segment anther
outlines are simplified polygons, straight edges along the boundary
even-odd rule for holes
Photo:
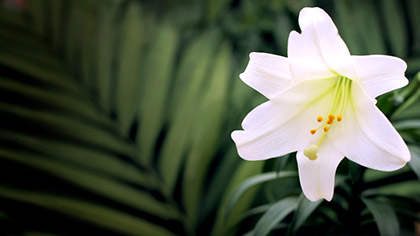
[[[322,122],[323,121],[323,117],[322,116],[318,116],[317,119],[318,122]]]
[[[307,157],[311,160],[313,160],[317,159],[318,156],[316,155],[318,151],[318,146],[314,144],[304,149],[304,151],[303,151],[305,156]]]
[[[333,114],[329,114],[328,118],[331,120],[334,120],[335,118],[335,116]]]
[[[342,116],[340,115],[337,116],[337,120],[338,122],[342,121]]]
[[[325,126],[324,128],[324,132],[328,132],[329,128],[330,127]]]
[[[327,124],[331,125],[333,122],[333,120],[332,119],[328,119]]]
[[[316,129],[312,129],[311,131],[310,129],[310,132],[312,135],[316,133],[318,131]]]

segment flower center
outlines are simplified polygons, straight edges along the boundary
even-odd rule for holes
[[[335,85],[333,98],[327,115],[324,114],[324,117],[321,115],[315,119],[321,124],[316,128],[310,130],[310,134],[315,135],[321,128],[323,133],[316,144],[313,144],[308,147],[304,149],[304,155],[311,160],[317,159],[318,148],[323,141],[326,136],[328,131],[339,122],[343,121],[343,115],[347,106],[347,102],[351,99],[351,94],[352,80],[344,76],[340,76],[337,80]]]

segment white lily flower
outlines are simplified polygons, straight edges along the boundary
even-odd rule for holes
[[[232,132],[232,138],[237,145],[238,153],[243,159],[256,161],[280,156],[297,151],[298,168],[301,186],[306,197],[312,202],[323,198],[330,201],[333,195],[335,173],[338,165],[345,157],[365,167],[383,171],[392,171],[403,167],[410,159],[410,153],[404,141],[386,117],[376,106],[376,97],[387,92],[407,85],[408,81],[404,75],[407,65],[403,60],[395,57],[382,55],[352,56],[329,15],[320,8],[303,8],[299,15],[299,23],[302,33],[290,32],[288,43],[288,58],[265,53],[251,53],[249,64],[240,77],[244,82],[268,98],[269,100],[251,111],[245,118],[242,124],[243,130]]]

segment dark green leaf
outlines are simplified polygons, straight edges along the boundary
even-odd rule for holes
[[[294,210],[296,209],[298,201],[296,197],[290,197],[281,200],[271,206],[265,214],[260,218],[255,227],[253,231],[255,236],[264,236],[268,235],[271,230],[288,215]]]
[[[364,51],[362,40],[359,35],[358,28],[355,24],[352,23],[355,18],[351,10],[350,6],[349,1],[344,0],[342,1],[334,1],[334,8],[336,15],[334,18],[337,24],[339,32],[348,46],[352,54],[362,54]]]
[[[354,183],[360,179],[363,175],[363,169],[366,168],[354,162],[351,162],[351,160],[348,164],[348,168],[350,177],[352,181],[352,183]]]
[[[249,207],[254,198],[257,189],[251,189],[245,193],[243,195],[237,202],[230,212],[229,216],[227,216],[226,211],[228,205],[232,195],[236,188],[248,178],[251,176],[261,173],[263,164],[263,162],[242,162],[231,178],[228,184],[225,183],[226,189],[222,198],[222,203],[217,210],[217,215],[215,225],[212,230],[211,235],[217,236],[222,235],[226,235],[242,217],[243,215]]]
[[[90,148],[61,140],[56,140],[46,137],[36,137],[26,134],[12,132],[2,130],[0,133],[0,140],[7,140],[19,145],[25,150],[32,152],[41,153],[47,157],[50,157],[67,165],[74,165],[84,169],[88,169],[93,172],[108,176],[120,180],[129,182],[135,184],[140,184],[145,187],[153,189],[159,183],[146,173],[141,171],[135,166],[121,160],[118,156],[114,156],[109,153],[99,152],[95,149]],[[60,152],[60,156],[56,154]]]
[[[141,82],[140,70],[143,59],[142,48],[144,47],[145,39],[151,33],[144,30],[144,22],[143,11],[137,1],[129,1],[128,4],[127,11],[122,20],[119,28],[118,55],[117,54],[118,66],[116,80],[116,87],[115,94],[117,115],[120,125],[120,130],[124,136],[128,135],[138,109],[137,110],[140,96],[138,92]]]
[[[220,141],[220,137],[223,127],[223,119],[225,118],[226,102],[228,91],[228,80],[230,75],[231,61],[230,47],[226,42],[217,50],[219,51],[215,58],[215,63],[208,79],[209,83],[205,86],[206,90],[203,94],[197,109],[199,115],[196,116],[196,120],[197,127],[194,128],[195,132],[192,136],[193,138],[189,155],[187,158],[184,175],[183,191],[184,201],[186,208],[187,215],[194,221],[198,218],[201,206],[200,200],[202,197],[202,193],[208,168],[215,154],[216,148]]]
[[[410,144],[409,149],[411,153],[411,159],[409,163],[410,166],[413,171],[415,172],[419,179],[420,179],[420,147],[412,145],[411,146]]]
[[[8,187],[0,185],[0,196],[6,198],[34,205],[59,212],[74,218],[91,223],[122,234],[136,235],[140,234],[145,235],[164,236],[175,235],[159,226],[144,220],[116,210],[90,202],[83,201],[72,198],[31,191],[27,191]]]
[[[366,198],[361,198],[371,212],[373,216],[379,231],[380,235],[383,236],[400,235],[400,231],[399,224],[397,217],[394,210],[391,205],[387,204],[388,203],[381,202]]]
[[[143,158],[146,163],[150,163],[153,157],[154,145],[163,126],[167,115],[167,104],[169,101],[170,88],[172,76],[175,65],[176,50],[178,45],[178,36],[170,24],[165,24],[160,27],[154,39],[155,43],[152,45],[148,54],[144,60],[144,68],[142,72],[143,81],[141,91],[141,99],[139,103],[139,127],[137,135],[137,142],[142,152]]]
[[[199,102],[202,98],[203,90],[202,86],[208,74],[208,70],[214,60],[212,56],[217,38],[214,34],[206,34],[196,39],[189,47],[184,54],[177,72],[177,84],[175,87],[174,96],[171,100],[170,107],[171,108],[169,116],[170,122],[170,128],[163,144],[159,161],[159,171],[162,175],[163,179],[166,184],[168,193],[172,192],[176,182],[180,167],[184,160],[193,140],[194,128],[201,124],[202,120],[197,118],[197,110],[199,106]]]
[[[113,79],[115,79],[113,76],[114,70],[113,63],[116,53],[116,48],[115,44],[117,37],[118,25],[116,19],[119,8],[118,2],[107,2],[105,1],[100,10],[98,28],[98,38],[100,38],[97,43],[96,48],[96,65],[97,85],[96,91],[98,92],[99,100],[107,112],[110,112],[112,104],[113,95],[112,94]]]
[[[237,187],[231,196],[227,205],[226,212],[226,217],[230,212],[233,207],[238,200],[245,192],[251,188],[263,183],[284,178],[296,177],[298,176],[297,172],[291,171],[284,171],[279,173],[275,172],[271,172],[258,175],[250,178],[245,181],[239,186]]]
[[[420,129],[420,119],[418,120],[405,120],[399,121],[394,123],[394,127],[398,130],[405,130],[416,129]]]
[[[299,228],[304,224],[306,220],[318,207],[323,201],[321,200],[314,202],[309,201],[303,194],[301,194],[298,200],[297,204],[297,208],[295,212],[294,213],[292,221],[289,226],[289,230],[287,231],[293,235],[295,235]]]
[[[404,17],[404,13],[402,13],[401,5],[399,0],[382,0],[383,5],[384,19],[387,31],[387,35],[390,40],[392,50],[393,54],[400,57],[404,57],[407,52],[407,42],[408,44],[407,35],[406,26],[405,28],[406,23]]]
[[[49,160],[32,153],[26,153],[21,151],[9,150],[3,148],[0,152],[1,158],[10,160],[25,165],[45,171],[65,180],[73,183],[82,188],[100,195],[122,203],[138,209],[158,215],[164,218],[176,218],[175,212],[169,206],[154,199],[149,194],[118,182],[112,179],[91,173],[82,169],[76,168],[53,160]]]
[[[362,1],[357,3],[357,4],[352,1],[352,5],[355,9],[353,11],[353,18],[355,25],[359,26],[363,25],[363,27],[357,27],[354,29],[356,34],[362,39],[361,43],[364,47],[364,53],[369,54],[385,54],[386,52],[385,43],[383,39],[383,34],[381,31],[381,24],[379,20],[378,15],[372,15],[372,12],[376,12],[376,9],[373,1]],[[352,23],[348,22],[344,27],[347,27]]]

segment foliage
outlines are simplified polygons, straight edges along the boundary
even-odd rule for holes
[[[418,0],[320,1],[289,0],[257,1],[252,0],[158,1],[113,0],[100,1],[54,0],[30,0],[23,11],[4,6],[0,8],[0,99],[0,217],[1,233],[32,235],[48,234],[135,235],[206,235],[329,234],[363,234],[412,233],[419,219],[420,127],[419,99],[420,65],[420,19],[416,16],[420,5]],[[247,112],[265,99],[240,81],[238,75],[244,69],[251,51],[262,51],[285,55],[288,33],[297,28],[297,14],[303,6],[320,6],[330,13],[353,54],[389,54],[404,58],[408,63],[407,77],[411,79],[410,86],[378,98],[378,105],[389,117],[410,147],[413,159],[408,166],[397,172],[386,173],[369,170],[345,161],[339,167],[333,201],[312,203],[301,196],[294,154],[264,162],[247,162],[239,159],[229,133],[238,127]]]

